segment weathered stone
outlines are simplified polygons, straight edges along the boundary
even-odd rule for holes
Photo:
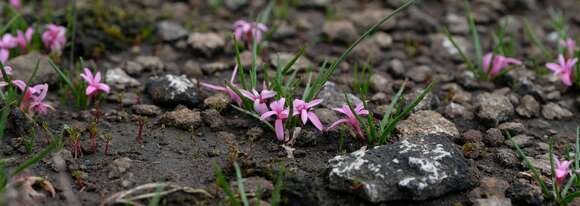
[[[188,31],[185,29],[179,24],[175,22],[169,21],[162,21],[157,24],[157,30],[160,37],[163,41],[172,41],[184,38],[188,35]]]
[[[473,203],[477,206],[491,206],[489,205],[498,206],[511,206],[511,201],[505,196],[505,192],[508,188],[509,184],[507,181],[495,178],[496,177],[485,177],[481,179],[479,187],[476,188],[470,192],[468,196]]]
[[[202,122],[202,118],[200,112],[190,110],[186,107],[177,107],[175,111],[167,112],[161,117],[160,122],[169,126],[173,126],[184,130],[188,130],[195,129],[201,126]]]
[[[271,54],[270,57],[270,63],[275,67],[282,67],[286,65],[290,60],[292,60],[295,55],[295,54],[290,53],[286,53],[282,53]],[[292,65],[291,69],[297,69],[295,70],[303,71],[309,68],[313,68],[314,64],[307,58],[303,55]]]
[[[498,128],[504,135],[506,132],[510,132],[508,133],[513,136],[514,135],[521,134],[525,132],[525,127],[522,123],[516,122],[507,122],[499,125]]]
[[[370,88],[374,91],[378,92],[383,91],[391,91],[392,89],[390,88],[389,79],[388,80],[385,76],[375,73],[371,75],[369,80]]]
[[[513,182],[507,190],[506,192],[506,196],[511,199],[512,202],[516,205],[543,205],[544,197],[540,188],[536,185],[531,184],[528,179],[520,179]]]
[[[326,82],[323,88],[319,93],[318,98],[322,99],[323,101],[321,105],[328,108],[334,108],[341,107],[347,103],[343,92],[337,88],[336,84],[332,82],[328,81],[329,82]],[[347,93],[347,97],[352,105],[355,105],[362,102],[360,99],[353,94],[349,93]]]
[[[418,135],[427,134],[444,134],[454,138],[459,138],[459,132],[454,123],[446,119],[441,115],[434,111],[426,110],[415,112],[405,120],[401,122],[396,126],[396,130],[398,131],[402,138],[406,138]]]
[[[499,146],[503,143],[505,139],[502,133],[499,129],[495,128],[491,128],[486,131],[486,134],[484,138],[483,137],[483,142],[488,146],[494,147]]]
[[[158,105],[165,106],[175,106],[179,104],[189,106],[193,106],[201,102],[201,100],[197,92],[196,85],[189,79],[183,75],[179,76],[167,74],[167,75],[160,77],[153,77],[149,79],[147,83],[146,88],[147,93],[151,96],[154,103]]]
[[[34,84],[43,83],[56,84],[59,78],[58,74],[55,71],[52,67],[49,62],[49,57],[40,53],[36,51],[31,52],[14,58],[8,61],[7,65],[11,66],[13,69],[12,79],[17,79],[21,80],[26,81],[31,77],[35,69],[38,61],[38,70],[35,77],[32,82]]]
[[[337,41],[345,43],[349,43],[355,41],[357,38],[357,33],[355,28],[352,22],[343,20],[344,21],[329,21],[324,23],[322,30],[324,35],[333,41]]]
[[[542,113],[543,117],[549,120],[560,119],[568,118],[573,116],[573,113],[557,104],[553,103],[549,103],[543,106],[542,107]]]
[[[430,67],[423,65],[421,66],[419,66],[411,68],[405,75],[409,78],[415,82],[421,83],[426,81],[427,79],[433,75],[433,72]]]
[[[210,126],[211,129],[216,129],[224,126],[225,125],[225,121],[224,119],[218,111],[214,109],[209,109],[202,112],[202,117],[205,123]]]
[[[130,87],[137,87],[141,85],[141,83],[137,80],[133,78],[128,75],[120,68],[114,68],[116,69],[109,70],[107,71],[106,76],[106,82],[113,87],[121,90]]]
[[[450,141],[451,137],[438,135],[423,135],[412,137],[390,145],[379,146],[369,150],[365,148],[347,155],[334,157],[329,162],[331,169],[329,176],[330,188],[341,191],[352,192],[369,201],[375,203],[387,201],[407,199],[414,200],[423,200],[438,197],[452,191],[462,191],[474,186],[475,179],[471,176],[467,162],[460,152],[455,149],[454,144]],[[352,185],[360,185],[359,189],[353,189]]]
[[[162,113],[162,109],[155,105],[145,104],[136,104],[138,105],[133,105],[132,108],[133,112],[140,115],[151,116],[156,116]]]
[[[534,138],[530,136],[521,134],[512,137],[513,141],[521,148],[525,147],[530,146],[532,145],[532,141]],[[511,147],[513,144],[511,140],[507,139],[506,141],[505,139],[505,144]]]
[[[520,116],[529,118],[534,117],[539,115],[540,109],[540,105],[533,96],[529,95],[525,95],[521,100],[519,104],[516,109],[516,111]]]
[[[125,62],[124,62],[122,66],[121,66],[124,71],[130,75],[134,76],[138,76],[141,74],[144,69],[142,65],[141,64],[134,61],[127,61]]]
[[[231,103],[231,99],[225,94],[221,93],[217,93],[214,95],[210,96],[205,99],[204,98],[204,103],[205,107],[219,111],[221,111],[226,108]]]
[[[182,72],[189,77],[193,77],[192,78],[196,77],[200,77],[203,75],[203,71],[201,68],[200,64],[192,60],[188,60],[185,64],[182,69]]]
[[[225,41],[223,37],[216,33],[203,33],[195,32],[190,34],[187,41],[190,46],[197,52],[199,52],[207,56],[210,56],[221,50],[223,50],[225,45]]]
[[[136,58],[135,61],[136,62],[141,65],[144,70],[146,70],[155,72],[159,72],[164,69],[165,65],[161,59],[159,57],[155,56],[140,56]]]
[[[496,158],[495,158],[498,162],[507,167],[515,167],[519,165],[521,163],[520,162],[517,155],[516,155],[512,149],[508,149],[502,148],[503,149],[498,149],[496,154],[495,155]]]
[[[355,25],[363,30],[367,30],[386,16],[392,13],[392,10],[388,9],[378,9],[375,7],[373,8],[369,8],[357,13],[351,14],[351,18]],[[379,29],[383,30],[387,30],[393,28],[396,24],[396,18],[391,18],[380,26]]]
[[[500,123],[508,120],[514,114],[514,109],[508,97],[500,95],[488,93],[487,92],[479,95],[475,98],[475,104],[478,118],[485,124],[491,127],[497,126]]]

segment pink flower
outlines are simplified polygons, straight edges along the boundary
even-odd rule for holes
[[[239,105],[242,105],[242,101],[240,97],[232,89],[226,86],[221,86],[205,83],[201,82],[200,84],[205,87],[213,90],[227,93],[234,102]],[[236,86],[234,82],[237,72],[238,66],[237,64],[234,68],[234,70],[231,77],[230,82],[231,85]]]
[[[36,112],[41,114],[45,114],[49,109],[55,110],[52,106],[48,104],[43,102],[47,94],[48,90],[48,84],[39,84],[37,85],[28,87],[21,103],[20,108],[24,111],[32,112]],[[12,83],[16,86],[22,91],[24,92],[26,88],[26,83],[21,80],[13,80]]]
[[[16,41],[18,45],[22,49],[26,49],[27,46],[30,42],[32,38],[33,32],[34,34],[34,29],[31,27],[30,27],[23,33],[22,31],[18,31],[17,34]]]
[[[0,61],[3,65],[8,60],[10,51],[9,50],[17,45],[16,39],[10,34],[4,34],[0,40]]]
[[[234,23],[234,33],[236,40],[243,41],[244,41],[250,45],[252,44],[254,39],[258,42],[262,41],[262,37],[263,33],[267,32],[268,30],[267,26],[261,23],[253,22],[248,22],[244,20],[239,20]]]
[[[19,0],[10,0],[10,3],[15,9],[20,10],[21,8],[21,1]]]
[[[296,99],[292,102],[294,107],[293,115],[298,115],[299,113],[303,124],[305,124],[310,120],[315,127],[321,131],[325,130],[324,129],[322,124],[317,116],[314,112],[310,111],[309,110],[309,109],[314,107],[321,103],[323,101],[319,99],[316,99],[308,103],[302,100]]]
[[[268,111],[262,114],[261,117],[262,119],[266,119],[272,116],[272,115],[276,115],[275,126],[275,131],[277,138],[280,142],[285,140],[283,121],[287,119],[289,115],[289,110],[285,108],[285,98],[281,98],[280,100],[274,101],[270,104],[270,107],[271,111]]]
[[[558,63],[560,64],[552,63],[547,63],[546,66],[549,69],[556,75],[560,76],[561,79],[563,84],[567,86],[571,86],[572,84],[572,78],[573,68],[577,62],[577,58],[569,59],[565,59],[563,55],[561,53],[558,57],[559,62]]]
[[[556,167],[555,170],[557,183],[561,185],[564,181],[567,176],[570,172],[570,168],[569,168],[572,162],[573,161],[565,161],[567,160],[562,161],[558,160],[555,156],[554,159],[556,163]]]
[[[340,108],[336,108],[332,109],[343,114],[346,115],[346,118],[341,119],[333,123],[328,129],[331,129],[341,124],[347,124],[354,128],[356,133],[360,136],[358,137],[363,137],[363,133],[359,123],[357,119],[357,116],[362,116],[367,115],[369,114],[368,110],[365,110],[363,104],[359,102],[354,109],[355,114],[354,115],[348,105],[344,105]]]
[[[495,54],[491,53],[487,53],[483,58],[483,70],[487,73],[492,77],[498,74],[504,69],[508,66],[512,64],[514,65],[518,65],[522,64],[522,62],[516,59]]]
[[[573,57],[575,54],[576,47],[576,43],[572,38],[568,38],[568,39],[564,41],[565,40],[560,40],[560,44],[561,46],[566,48],[568,53],[569,57]]]
[[[105,93],[109,93],[110,89],[110,87],[106,84],[100,82],[101,80],[101,73],[99,72],[95,72],[97,73],[93,76],[92,72],[87,68],[84,68],[84,74],[79,75],[86,81],[88,85],[86,91],[86,95],[88,96],[92,96],[96,94],[97,92],[102,91]]]
[[[254,89],[252,89],[252,92],[247,91],[243,90],[241,92],[244,96],[250,99],[254,102],[254,108],[257,113],[262,114],[268,111],[268,108],[266,104],[266,100],[271,98],[275,96],[277,92],[270,90],[264,89],[259,93]]]
[[[42,35],[42,40],[46,48],[47,47],[52,52],[60,53],[60,51],[64,48],[66,41],[66,29],[65,27],[52,24],[50,24],[46,26],[46,30]]]

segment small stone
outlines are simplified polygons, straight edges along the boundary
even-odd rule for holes
[[[483,142],[488,146],[495,147],[500,146],[505,140],[505,139],[502,133],[499,129],[495,128],[492,128],[487,130],[484,139],[483,137]]]
[[[202,122],[202,118],[200,112],[190,110],[186,107],[177,107],[175,111],[167,112],[161,117],[160,122],[169,126],[173,126],[184,130],[188,130],[195,129],[201,126]]]
[[[430,110],[437,107],[436,105],[437,101],[432,93],[428,92],[423,98],[413,109],[413,113],[421,110]],[[417,89],[404,96],[405,104],[409,105],[419,97],[423,91],[424,90],[419,90]]]
[[[520,134],[525,132],[525,127],[522,123],[516,122],[507,122],[499,125],[498,128],[504,135],[507,131],[511,136],[515,135]]]
[[[398,131],[402,138],[407,138],[413,136],[424,134],[444,134],[454,138],[459,138],[459,132],[454,123],[446,119],[441,115],[434,111],[427,110],[423,110],[410,115],[406,120],[402,121],[396,126],[396,130]]]
[[[219,112],[223,111],[231,103],[231,99],[225,94],[221,93],[216,93],[216,94],[206,98],[205,100],[204,98],[204,104],[206,108],[214,109],[215,110]]]
[[[482,143],[467,143],[463,145],[463,156],[469,159],[477,159],[480,155],[482,148],[484,147]]]
[[[430,67],[424,65],[420,65],[422,66],[414,67],[406,73],[406,76],[415,82],[422,83],[432,76],[433,72]]]
[[[106,83],[118,89],[123,90],[130,87],[138,87],[142,84],[139,81],[131,77],[120,68],[114,68],[116,69],[109,70],[107,71],[106,76]]]
[[[506,167],[515,167],[519,165],[521,163],[520,162],[517,155],[515,154],[513,150],[509,149],[501,148],[503,149],[498,149],[496,155],[495,153],[496,160]]]
[[[520,148],[525,148],[523,147],[531,146],[534,138],[530,136],[521,134],[519,135],[513,136],[512,139]],[[513,144],[511,140],[507,139],[505,142],[505,144],[511,147],[513,146]]]
[[[182,69],[182,72],[186,75],[191,78],[195,78],[203,76],[203,72],[201,68],[200,64],[192,60],[188,60],[185,64]]]
[[[516,109],[516,111],[520,116],[529,118],[534,117],[539,115],[540,109],[540,105],[533,96],[529,95],[525,95],[521,100],[519,104]]]
[[[216,33],[203,33],[195,32],[190,34],[187,41],[190,46],[197,52],[201,53],[207,56],[211,56],[217,52],[224,49],[225,45],[225,41],[223,37]]]
[[[315,114],[318,116],[320,121],[325,125],[329,125],[333,123],[339,119],[335,111],[325,108],[319,108],[314,110]]]
[[[222,71],[226,70],[230,68],[230,65],[222,62],[214,62],[210,63],[204,64],[201,66],[202,71],[206,74],[212,74],[218,71]]]
[[[152,71],[154,72],[158,72],[162,71],[165,67],[164,63],[163,62],[159,57],[153,56],[140,56],[136,58],[135,61],[142,66],[144,70]]]
[[[332,41],[336,41],[344,43],[350,43],[356,40],[357,38],[357,33],[355,28],[351,21],[341,20],[339,21],[329,21],[324,23],[322,30],[324,35]]]
[[[459,144],[472,143],[478,143],[482,142],[483,137],[483,133],[477,130],[468,130],[462,134],[462,138],[457,140],[459,140],[460,141],[454,141]]]
[[[464,16],[460,16],[456,14],[452,13],[448,13],[446,16],[446,21],[450,32],[454,34],[467,34],[469,30],[469,28],[467,20]]]
[[[270,181],[262,177],[246,177],[248,178],[243,178],[242,180],[244,187],[244,192],[245,192],[247,196],[251,197],[255,196],[259,193],[260,194],[269,194],[273,191],[274,187],[273,183]],[[233,188],[237,188],[238,186],[238,182],[237,180],[235,181],[231,181],[230,183],[230,187]]]
[[[251,51],[244,51],[240,53],[240,59],[241,63],[244,67],[244,68],[248,67],[252,68],[251,67],[253,63],[253,55]],[[264,64],[260,56],[257,56],[256,59],[256,65],[260,66]]]
[[[438,197],[450,192],[459,192],[467,189],[475,185],[475,181],[470,172],[467,162],[461,153],[456,149],[449,136],[433,135],[422,135],[412,137],[393,144],[378,146],[367,151],[365,147],[350,154],[336,156],[330,160],[329,187],[332,189],[356,194],[368,201],[375,203],[397,200],[422,200]]]
[[[282,52],[284,53],[279,53],[271,54],[270,57],[270,63],[275,67],[282,67],[286,65],[289,61],[293,59],[295,54],[287,53]],[[303,55],[290,67],[299,71],[304,71],[309,68],[313,68],[314,64],[307,58]]]
[[[557,104],[553,103],[549,103],[543,106],[542,107],[542,114],[545,119],[551,120],[569,118],[573,116],[573,113]]]
[[[142,73],[143,69],[144,69],[142,65],[134,61],[127,61],[122,65],[122,69],[127,73],[130,75],[134,76],[138,76]]]
[[[389,62],[389,68],[390,72],[391,72],[396,76],[400,77],[404,75],[405,69],[402,61],[398,59],[394,59]]]
[[[500,95],[488,93],[487,92],[479,95],[475,98],[475,104],[478,118],[485,124],[489,126],[494,127],[500,123],[508,120],[514,114],[514,109],[508,97]]]
[[[318,98],[323,100],[321,104],[323,106],[327,108],[336,108],[344,106],[342,105],[347,105],[347,101],[346,100],[343,92],[338,88],[337,87],[335,83],[328,81],[320,91],[318,97]],[[361,100],[353,94],[349,93],[347,93],[347,97],[352,105],[355,105],[363,102]]]
[[[132,108],[133,112],[140,115],[149,116],[156,116],[161,114],[162,112],[161,108],[155,105],[145,104],[136,104],[138,105],[133,105]]]
[[[390,88],[389,79],[382,75],[375,73],[373,74],[372,74],[369,80],[370,86],[371,89],[376,92],[387,91],[392,91],[392,88]]]
[[[8,61],[7,65],[11,66],[13,70],[12,79],[18,79],[23,81],[27,81],[32,75],[35,69],[38,61],[38,69],[35,77],[32,82],[33,84],[44,83],[48,83],[52,85],[57,83],[59,79],[58,75],[49,63],[50,59],[47,55],[42,54],[36,51],[33,51],[26,54],[18,56]]]
[[[371,41],[377,44],[380,48],[384,49],[389,48],[391,47],[393,42],[393,38],[388,34],[384,32],[377,32],[371,37]]]
[[[133,160],[130,160],[132,159],[126,157],[122,157],[122,158],[115,159],[111,164],[110,167],[110,171],[108,175],[109,179],[115,178],[119,177],[127,171],[132,165]]]
[[[449,118],[457,118],[459,117],[467,119],[473,119],[474,114],[473,113],[472,111],[460,104],[459,104],[452,102],[450,104],[445,107],[445,116]]]
[[[380,47],[375,42],[371,41],[362,41],[358,46],[353,49],[351,59],[364,61],[369,64],[373,65],[379,63],[382,59],[384,55],[383,54]]]
[[[158,105],[165,106],[175,106],[179,104],[190,106],[194,106],[199,103],[201,100],[197,92],[197,86],[189,79],[185,75],[179,76],[167,74],[167,75],[160,77],[153,77],[149,79],[147,83],[146,88],[147,93],[151,96],[154,103]]]
[[[507,181],[495,178],[496,177],[485,177],[481,179],[479,187],[476,188],[469,193],[469,199],[477,206],[491,206],[489,205],[498,206],[511,206],[511,202],[510,199],[506,198],[505,192],[508,188],[509,184]]]
[[[202,117],[205,123],[210,126],[211,129],[216,129],[224,126],[225,125],[225,121],[224,119],[218,111],[214,109],[209,109],[202,112]]]
[[[370,8],[357,13],[351,14],[351,18],[355,25],[363,30],[367,30],[386,16],[392,13],[393,11],[389,9],[384,9]],[[382,30],[387,30],[393,28],[396,24],[396,18],[391,18],[378,28]]]
[[[179,24],[175,22],[169,21],[162,21],[157,24],[157,30],[160,37],[163,41],[173,41],[187,37],[188,31],[185,29]]]

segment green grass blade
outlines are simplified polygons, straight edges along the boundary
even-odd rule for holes
[[[389,121],[391,115],[397,102],[398,102],[401,97],[407,83],[407,81],[405,81],[402,85],[401,87],[394,97],[392,97],[391,101],[387,108],[386,112],[384,114],[383,118],[380,123],[380,129],[381,137],[385,127]]]
[[[231,206],[240,206],[240,202],[237,199],[234,193],[231,189],[220,167],[214,162],[213,163],[214,171],[214,175],[216,178],[216,182],[217,186],[221,188],[227,196]]]
[[[541,41],[536,35],[533,31],[532,27],[528,20],[525,17],[523,21],[524,23],[524,29],[527,35],[535,46],[539,48],[544,56],[545,59],[553,59],[553,55]]]
[[[519,155],[524,161],[527,167],[531,170],[532,174],[532,176],[540,186],[544,195],[549,194],[549,191],[544,181],[542,180],[539,172],[535,166],[527,157],[516,142],[512,138],[510,133],[508,132],[506,135],[516,149],[516,150]]]
[[[161,198],[161,191],[162,193],[164,186],[165,188],[165,184],[159,184],[155,191],[155,195],[151,201],[149,202],[148,206],[158,206]]]
[[[10,27],[13,24],[22,16],[19,14],[17,14],[11,18],[7,23],[7,24],[3,26],[0,30],[0,34],[4,34]]]
[[[475,49],[477,61],[479,68],[482,68],[483,51],[482,50],[480,39],[475,22],[474,16],[472,12],[468,1],[466,0],[465,0],[466,14],[467,19],[469,27],[469,31],[472,37],[472,39]]]
[[[294,55],[292,59],[285,64],[282,70],[283,75],[284,74],[287,74],[290,69],[304,53],[305,49],[303,46],[302,48],[300,48],[298,52]]]
[[[460,48],[451,35],[447,29],[444,29],[444,33],[447,37],[454,47],[458,52],[463,61],[467,64],[468,68],[475,75],[479,78],[482,78],[482,76],[485,76],[483,70],[479,69],[478,68],[466,55],[462,49]]]
[[[236,175],[237,183],[238,187],[238,191],[240,195],[242,202],[244,206],[249,206],[249,204],[247,196],[245,192],[243,181],[240,168],[238,164],[234,162],[234,164]]]
[[[279,171],[278,173],[274,187],[274,190],[272,191],[272,195],[270,203],[271,206],[277,206],[280,204],[281,200],[281,193],[283,189],[284,185],[285,169],[285,168],[286,167],[282,166]]]

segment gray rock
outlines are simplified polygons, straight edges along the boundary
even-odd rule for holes
[[[136,58],[135,61],[136,62],[141,65],[144,70],[152,71],[155,72],[159,72],[165,68],[165,64],[163,62],[159,57],[155,56],[140,56]]]
[[[271,54],[270,57],[270,63],[275,67],[282,67],[286,65],[293,58],[295,54],[282,52],[282,53]],[[306,56],[302,55],[293,65],[291,68],[296,70],[303,71],[309,68],[314,68],[314,65]]]
[[[115,178],[120,176],[125,173],[131,168],[133,160],[130,160],[132,159],[126,157],[122,157],[122,158],[115,159],[110,165],[110,171],[108,175],[109,179]]]
[[[114,68],[116,69],[109,70],[107,71],[106,76],[106,83],[114,87],[121,90],[130,87],[137,87],[141,85],[141,83],[137,80],[133,78],[128,75],[120,68]]]
[[[384,55],[383,54],[378,44],[373,41],[362,41],[357,47],[353,49],[351,59],[362,61],[366,63],[368,63],[372,65],[379,63],[382,59]]]
[[[184,38],[188,35],[188,31],[179,24],[175,22],[169,21],[162,21],[157,24],[157,26],[158,34],[163,41],[173,41]]]
[[[446,15],[446,19],[445,19],[448,26],[450,32],[454,34],[467,34],[469,30],[469,28],[467,20],[464,16],[460,16],[456,14],[452,13],[450,13]]]
[[[231,103],[231,99],[225,94],[221,93],[217,93],[204,99],[204,103],[205,107],[216,110],[217,111],[221,111],[226,108]]]
[[[139,76],[142,72],[144,69],[144,67],[140,64],[134,61],[127,61],[123,63],[122,68],[128,74],[134,76]]]
[[[207,56],[211,56],[217,52],[224,49],[225,45],[225,39],[217,33],[203,33],[195,32],[190,34],[187,41],[190,46],[197,52],[201,53]]]
[[[295,36],[297,33],[297,31],[295,27],[285,22],[284,22],[279,25],[277,30],[273,33],[273,38],[276,39],[280,39],[289,38]]]
[[[432,93],[427,93],[419,103],[413,108],[413,112],[416,112],[422,110],[431,110],[431,109],[436,107],[437,100]],[[404,96],[405,104],[409,105],[419,97],[423,91],[424,90],[421,90],[417,89]]]
[[[534,138],[530,136],[521,134],[512,137],[513,141],[521,148],[527,147],[532,145],[533,141]],[[511,147],[513,146],[513,144],[511,140],[507,139],[505,140],[505,144]]]
[[[568,118],[573,116],[573,113],[557,104],[553,103],[549,103],[543,106],[542,107],[542,113],[543,117],[549,120],[560,119]]]
[[[509,184],[507,181],[495,178],[496,177],[485,177],[481,179],[479,187],[476,188],[470,192],[468,196],[471,201],[477,206],[511,206],[511,202],[510,199],[506,198],[505,191],[509,188]]]
[[[518,157],[512,149],[508,149],[502,148],[503,149],[498,149],[495,155],[497,161],[503,165],[507,167],[515,167],[519,165],[520,163]]]
[[[366,148],[343,156],[337,156],[329,160],[330,169],[329,180],[329,188],[347,192],[352,192],[369,201],[375,203],[387,201],[408,199],[413,200],[423,200],[438,197],[453,191],[462,191],[474,186],[475,182],[470,173],[467,162],[461,153],[455,149],[454,144],[450,141],[451,137],[435,135],[423,135],[406,139],[390,145],[377,146],[367,151]],[[352,187],[353,183],[360,184],[361,188],[353,191]]]
[[[315,8],[322,9],[327,7],[331,2],[331,0],[310,0],[308,1],[300,1],[300,4],[298,4],[302,7],[309,8]]]
[[[426,110],[422,110],[424,111],[419,111],[411,115],[405,120],[400,122],[396,127],[396,129],[402,138],[407,138],[419,135],[443,134],[455,138],[460,138],[459,132],[454,123],[446,119],[440,114],[434,111]]]
[[[388,9],[380,9],[376,8],[370,8],[358,13],[351,14],[351,19],[357,27],[363,30],[367,30],[386,16],[392,13],[392,10]],[[379,29],[384,30],[392,29],[396,24],[396,18],[391,18],[379,27]]]
[[[327,37],[332,41],[336,41],[346,43],[350,43],[356,40],[358,36],[356,30],[354,26],[350,21],[343,20],[341,21],[329,21],[324,23],[322,30],[323,34]]]
[[[483,141],[485,144],[485,145],[493,147],[499,146],[503,143],[505,139],[502,133],[499,129],[495,128],[491,128],[486,131],[486,134],[483,140]]]
[[[403,76],[405,71],[405,68],[402,61],[398,59],[394,59],[389,62],[389,71],[393,73],[395,75],[399,77]]]
[[[230,68],[230,65],[227,64],[223,62],[211,62],[213,63],[209,63],[201,65],[201,70],[202,68],[203,73],[208,74],[212,74],[218,71],[222,71],[226,70]]]
[[[370,87],[373,91],[378,92],[392,91],[392,88],[390,88],[389,79],[384,76],[377,73],[373,73],[370,77],[369,81]]]
[[[539,115],[540,109],[540,105],[533,96],[529,95],[525,95],[521,100],[519,104],[516,109],[516,111],[520,116],[529,118],[534,117]]]
[[[385,49],[386,48],[390,48],[393,42],[393,38],[388,34],[384,32],[378,32],[372,36],[370,40],[371,41],[375,43],[381,48]]]
[[[14,58],[8,61],[7,65],[12,66],[13,72],[12,79],[18,79],[27,82],[30,78],[32,74],[36,67],[36,63],[38,62],[39,67],[35,77],[32,82],[33,84],[44,83],[55,84],[58,82],[59,76],[52,67],[49,62],[49,57],[36,51],[31,52]]]
[[[491,127],[498,126],[496,125],[500,123],[508,120],[514,113],[514,109],[508,97],[500,95],[488,93],[487,92],[479,95],[475,98],[475,103],[477,116],[481,121],[483,123]]]
[[[421,83],[426,81],[428,78],[432,76],[434,72],[430,67],[423,65],[415,67],[414,67],[410,70],[404,75],[406,76],[415,82]]]
[[[133,105],[132,108],[133,112],[140,115],[151,116],[156,116],[162,113],[162,109],[155,105],[145,104],[136,104],[138,105]]]
[[[202,120],[201,113],[197,111],[192,111],[185,107],[179,106],[181,107],[177,107],[175,111],[167,112],[161,117],[159,121],[164,124],[185,130],[190,130],[195,129],[201,126]]]
[[[322,99],[323,101],[321,105],[328,108],[332,108],[341,107],[346,104],[347,104],[344,94],[340,89],[338,89],[335,83],[329,81],[327,82],[326,82],[323,88],[319,93],[318,98]],[[353,94],[349,93],[347,93],[347,97],[352,105],[355,105],[363,102],[358,97]]]
[[[530,183],[528,179],[519,179],[512,182],[512,183],[506,192],[506,196],[512,200],[515,205],[547,205],[542,201],[544,201],[544,197],[540,188],[536,185]]]
[[[451,118],[459,118],[459,117],[467,119],[473,119],[474,115],[472,111],[464,106],[463,105],[452,102],[445,107],[444,113],[446,117]]]
[[[244,6],[248,5],[248,0],[225,0],[224,3],[224,4],[228,9],[233,10],[237,10]]]
[[[225,121],[222,115],[217,110],[213,109],[208,109],[202,112],[202,117],[205,123],[210,126],[211,129],[215,129],[223,127],[225,125]]]
[[[151,96],[154,103],[158,105],[165,106],[175,106],[180,104],[188,106],[194,106],[202,101],[201,100],[197,92],[197,86],[189,79],[185,75],[179,76],[167,74],[167,75],[160,77],[153,77],[149,79],[146,85],[146,89],[147,93]]]
[[[182,72],[188,76],[189,77],[200,77],[203,75],[203,71],[201,68],[200,64],[192,60],[188,60],[182,68]]]
[[[331,124],[339,119],[335,111],[325,108],[317,108],[319,109],[315,109],[314,111],[319,118],[322,124],[327,125]]]
[[[526,126],[521,123],[517,122],[507,122],[499,125],[497,128],[504,134],[507,132],[509,132],[511,136],[524,133],[526,128],[524,127]]]

